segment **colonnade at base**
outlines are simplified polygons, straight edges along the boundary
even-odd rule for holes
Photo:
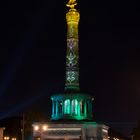
[[[93,97],[92,99],[89,95],[79,94],[72,94],[66,95],[68,94],[64,95],[64,93],[62,97],[62,95],[56,95],[52,96],[52,117],[51,115],[52,120],[65,119],[78,119],[76,120],[91,119],[92,117],[92,101]]]

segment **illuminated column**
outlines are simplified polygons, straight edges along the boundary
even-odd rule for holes
[[[68,89],[72,90],[73,89],[79,90],[79,59],[78,42],[78,25],[80,17],[80,16],[79,12],[73,7],[77,4],[76,1],[77,0],[69,0],[68,4],[67,2],[67,7],[70,7],[69,11],[66,13],[67,27],[67,47],[66,64],[66,80],[65,87],[66,91]]]
[[[66,14],[67,28],[67,44],[66,63],[66,72],[65,89],[65,93],[68,93],[66,94],[58,94],[51,96],[52,101],[55,100],[55,104],[53,104],[53,108],[52,113],[53,114],[51,119],[53,120],[66,119],[71,119],[82,120],[86,119],[90,120],[92,118],[86,114],[93,111],[91,109],[89,112],[87,101],[92,98],[91,96],[80,92],[79,81],[79,52],[78,41],[79,43],[78,34],[78,26],[80,18],[80,14],[75,7],[77,4],[76,0],[69,0],[69,1],[66,6],[70,8]]]
[[[54,116],[54,108],[55,110],[54,104],[54,100],[52,100],[52,116]]]
[[[64,100],[62,100],[62,115],[64,115]]]
[[[78,112],[78,116],[82,115],[80,113],[80,100],[78,100],[78,106],[77,104]]]
[[[72,115],[72,99],[70,99],[70,106],[71,104],[70,111],[70,115]]]
[[[56,100],[56,114],[54,115],[58,116],[58,100]]]
[[[87,110],[88,105],[87,107],[87,102],[85,100],[84,107],[84,115],[87,116],[88,111],[87,113],[88,108]]]

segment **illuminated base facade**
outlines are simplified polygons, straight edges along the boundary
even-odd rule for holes
[[[92,96],[78,92],[77,93],[73,93],[57,94],[51,96],[52,104],[52,109],[51,122],[47,122],[41,123],[41,122],[33,124],[33,140],[67,140],[82,140],[108,140],[108,127],[102,124],[97,124],[96,122],[92,122],[92,117],[93,119],[92,112],[92,104],[93,100]]]
[[[92,107],[93,97],[87,94],[82,93],[78,92],[76,93],[72,93],[58,94],[51,96],[52,104],[52,111],[51,120],[62,120],[60,119],[67,120],[91,120],[93,116],[92,115]]]
[[[108,127],[104,125],[95,123],[96,122],[70,122],[61,122],[57,123],[53,122],[55,123],[34,123],[33,125],[34,129],[33,134],[33,140],[108,140]]]

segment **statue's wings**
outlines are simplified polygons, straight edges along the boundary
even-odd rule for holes
[[[67,2],[67,7],[69,7],[73,9],[75,6],[76,4],[77,6],[77,4],[76,0],[69,0],[68,4]]]

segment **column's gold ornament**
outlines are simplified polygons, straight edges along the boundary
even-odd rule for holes
[[[72,8],[70,9],[74,9],[75,5],[77,5],[77,4],[76,0],[69,0],[69,1],[66,5],[66,6]]]

